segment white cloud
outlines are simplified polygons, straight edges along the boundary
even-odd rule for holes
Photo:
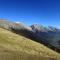
[[[14,23],[18,23],[18,24],[22,22],[16,22]]]

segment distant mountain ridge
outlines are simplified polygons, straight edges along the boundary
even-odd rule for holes
[[[35,31],[36,35],[39,39],[43,39],[41,41],[44,43],[49,45],[49,44],[53,46],[58,49],[59,49],[60,52],[60,29],[50,26],[48,27],[41,26],[37,24],[31,26],[34,31]],[[50,45],[50,47],[51,47],[51,46]]]
[[[49,27],[45,27],[41,25],[37,24],[34,24],[30,26],[27,26],[21,23],[17,23],[11,22],[4,20],[0,20],[0,27],[1,27],[14,32],[18,34],[20,34],[26,37],[34,40],[35,41],[39,42],[40,43],[44,43],[42,44],[46,45],[51,48],[60,52],[60,29],[50,26]]]
[[[42,25],[37,24],[33,24],[32,26],[31,24],[32,29],[36,29],[35,30],[44,32],[44,31],[48,32],[46,31],[56,31],[60,30],[60,29],[57,28],[52,26],[45,27]]]

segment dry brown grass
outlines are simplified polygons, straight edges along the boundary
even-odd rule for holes
[[[16,34],[4,29],[0,28],[0,60],[60,60],[60,54],[55,52],[51,50],[45,46],[41,44],[31,40],[22,36]]]

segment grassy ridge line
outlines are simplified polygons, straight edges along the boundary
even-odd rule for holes
[[[46,59],[47,60],[47,59],[51,59],[52,58],[53,59],[59,60],[60,59],[60,54],[57,53],[53,51],[43,45],[33,41],[27,38],[23,37],[23,36],[18,35],[7,30],[0,28],[0,57],[2,57],[2,56],[6,56],[5,58],[12,58],[13,59],[14,56],[16,56],[15,58],[17,59],[19,57],[21,59],[25,60],[25,59],[31,58],[31,59],[44,59],[45,60]],[[7,56],[8,56],[8,57]],[[12,57],[13,56],[13,57]],[[2,58],[1,58],[2,59]]]

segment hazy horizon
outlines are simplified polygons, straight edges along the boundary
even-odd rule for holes
[[[14,22],[22,22],[27,25],[35,24],[35,23],[44,25],[45,26],[52,26],[60,28],[60,1],[58,0],[1,0],[0,3],[0,18],[5,19],[7,19]]]

